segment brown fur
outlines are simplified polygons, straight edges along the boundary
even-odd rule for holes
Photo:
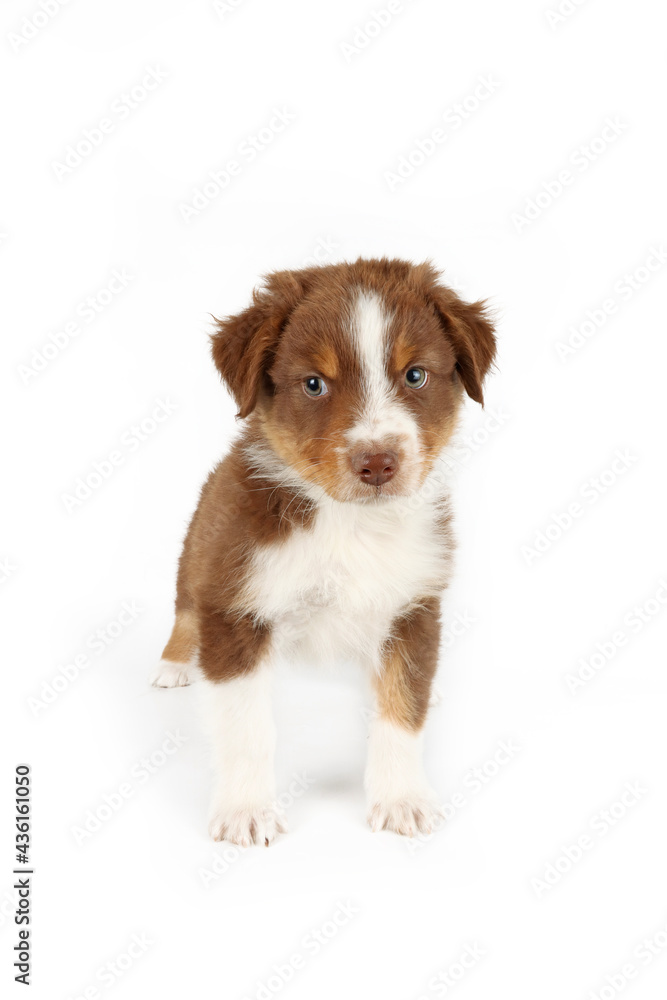
[[[215,468],[202,488],[199,503],[188,529],[179,563],[176,603],[176,624],[162,656],[166,659],[187,662],[192,636],[198,634],[201,667],[213,679],[232,677],[252,668],[270,631],[265,623],[253,623],[245,611],[243,590],[246,580],[248,563],[256,545],[282,541],[295,525],[306,526],[312,516],[312,508],[293,492],[261,477],[253,479],[253,470],[243,455],[241,442],[237,442],[228,456]],[[252,440],[253,431],[250,427],[244,441]]]
[[[432,597],[425,599],[394,622],[384,651],[382,673],[374,679],[378,702],[378,709],[381,716],[406,729],[417,732],[425,721],[428,705],[431,685],[437,665],[440,631],[440,616],[439,599]]]
[[[176,612],[176,619],[171,636],[161,656],[165,659],[177,662],[188,662],[196,652],[199,644],[197,615],[191,610],[184,610]]]

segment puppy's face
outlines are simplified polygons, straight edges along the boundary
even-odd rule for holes
[[[437,274],[427,265],[415,266],[399,261],[363,261],[272,275],[248,311],[220,323],[213,340],[213,358],[238,402],[241,417],[256,411],[260,430],[279,459],[298,479],[319,487],[336,500],[366,502],[407,495],[420,487],[453,432],[464,390],[481,403],[481,384],[496,351],[493,332],[480,304],[466,305],[451,291],[437,284]]]

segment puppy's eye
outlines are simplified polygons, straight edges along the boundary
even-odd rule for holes
[[[304,390],[306,394],[312,397],[317,397],[322,396],[328,393],[328,389],[325,382],[321,378],[313,376],[305,379],[303,383]]]
[[[415,367],[408,370],[405,375],[405,384],[412,388],[420,388],[424,386],[428,379],[428,374],[426,370],[422,368]]]

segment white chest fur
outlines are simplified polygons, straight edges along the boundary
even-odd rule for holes
[[[256,552],[247,586],[253,610],[262,620],[272,623],[276,646],[283,651],[300,648],[303,653],[325,659],[340,655],[357,657],[377,664],[380,646],[389,633],[391,623],[407,606],[427,596],[439,594],[447,583],[451,555],[448,541],[436,523],[442,515],[433,502],[422,500],[414,506],[403,500],[371,505],[326,501],[319,505],[313,521],[307,527],[294,529],[285,541],[264,547]]]

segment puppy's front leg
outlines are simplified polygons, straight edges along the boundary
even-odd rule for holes
[[[388,829],[408,836],[431,832],[441,814],[436,796],[426,780],[422,762],[422,730],[428,706],[431,683],[437,664],[440,629],[438,600],[429,597],[392,624],[391,638],[384,649],[381,672],[374,677],[377,699],[377,714],[371,723],[369,753],[365,783],[368,797],[369,823],[374,831]]]
[[[215,840],[227,840],[243,846],[252,844],[267,845],[281,832],[287,831],[285,821],[276,803],[274,768],[275,731],[271,701],[271,639],[268,630],[249,619],[214,613],[202,616],[200,663],[206,678],[202,693],[203,710],[211,744],[215,774],[210,810],[209,832]]]

